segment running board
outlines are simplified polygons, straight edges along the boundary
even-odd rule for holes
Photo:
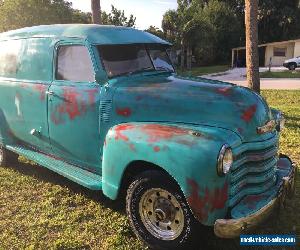
[[[9,150],[26,157],[27,158],[63,176],[89,189],[94,190],[102,190],[102,180],[101,176],[88,171],[60,160],[44,154],[32,150],[17,146],[7,146],[5,147]]]

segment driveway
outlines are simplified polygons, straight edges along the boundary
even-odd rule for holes
[[[246,68],[235,68],[225,72],[213,74],[205,75],[201,77],[217,80],[229,82],[239,85],[243,86],[247,86],[246,73]],[[295,79],[287,78],[288,79],[280,78],[261,78],[261,89],[284,89],[293,90],[300,89],[300,78]],[[275,67],[271,70],[275,72],[278,71],[283,71],[287,70],[286,68],[282,67]],[[268,68],[260,68],[260,72],[263,72],[268,70]]]

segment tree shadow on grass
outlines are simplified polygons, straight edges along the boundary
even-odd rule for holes
[[[291,116],[285,115],[286,120],[289,121],[296,121],[294,122],[300,121],[300,117],[296,116]]]
[[[16,162],[5,168],[14,170],[24,175],[32,177],[41,181],[47,182],[67,188],[76,194],[80,194],[98,203],[98,202],[105,207],[119,212],[125,216],[125,203],[123,198],[113,201],[104,196],[101,191],[93,191],[83,187],[52,171],[38,165],[33,165],[28,163]],[[240,246],[239,238],[235,239],[222,239],[215,236],[212,227],[204,227],[199,225],[197,229],[197,239],[191,249],[196,250],[208,249],[215,250],[241,249],[246,250],[262,250],[266,249],[270,250],[274,249],[278,249],[278,247],[254,247]],[[265,234],[284,233],[281,228],[281,223],[278,219],[278,214],[274,213],[264,224],[255,230],[254,234]],[[300,173],[298,170],[298,176],[295,190],[300,190]],[[298,192],[295,198],[299,199],[300,191],[298,191]],[[285,233],[291,233],[290,231]]]
[[[76,194],[80,194],[98,203],[99,203],[105,207],[112,209],[124,215],[126,214],[125,209],[124,199],[125,198],[121,197],[115,201],[111,200],[105,196],[101,191],[97,191],[91,190],[80,185],[74,182],[55,172],[48,169],[37,164],[26,163],[19,161],[15,161],[10,164],[5,168],[14,170],[24,175],[32,177],[41,181],[47,182],[67,188]]]

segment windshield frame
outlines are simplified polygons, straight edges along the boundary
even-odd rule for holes
[[[96,44],[94,45],[98,53],[100,63],[104,71],[106,72],[108,79],[112,79],[117,77],[128,76],[136,74],[151,72],[155,72],[160,73],[162,72],[175,73],[175,68],[167,51],[167,49],[171,47],[172,46],[164,44],[158,43],[132,43],[128,44]],[[106,46],[112,46],[110,47],[117,46],[127,46],[125,45],[131,46],[138,45],[145,49],[147,55],[151,62],[152,68],[146,68],[134,71],[122,73],[110,76],[108,73],[108,71],[105,66],[104,60],[101,53],[101,47]],[[167,58],[168,58],[168,62],[172,68],[172,70],[169,70],[157,69],[150,54],[151,46],[156,46],[161,48],[165,53]]]

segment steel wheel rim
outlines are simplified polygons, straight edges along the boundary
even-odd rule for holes
[[[162,240],[168,241],[173,240],[180,236],[183,230],[184,226],[184,216],[183,211],[177,199],[169,192],[165,190],[159,188],[155,188],[146,191],[142,196],[139,205],[139,211],[141,219],[146,229],[155,237]]]

